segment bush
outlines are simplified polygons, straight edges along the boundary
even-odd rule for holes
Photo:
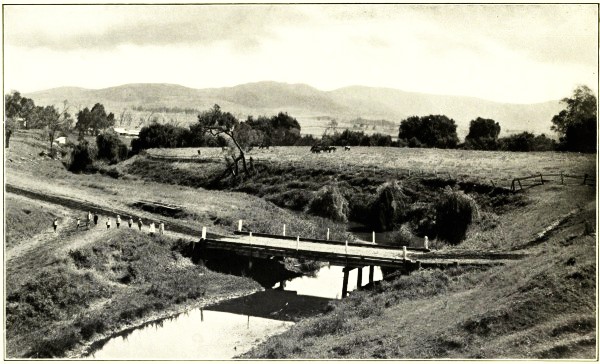
[[[96,136],[96,142],[98,150],[97,157],[100,159],[104,159],[108,161],[112,164],[118,163],[118,162],[127,158],[128,149],[126,145],[120,140],[117,134],[111,133],[104,133]]]
[[[394,226],[402,222],[405,215],[404,214],[410,202],[409,197],[404,194],[402,185],[397,181],[387,182],[379,187],[376,194],[377,196],[371,205],[370,210],[371,225],[376,229],[382,231],[392,230]]]
[[[87,141],[83,141],[74,147],[71,153],[71,159],[69,167],[69,171],[77,173],[87,170],[92,164],[96,155],[96,151]]]
[[[325,186],[319,190],[309,204],[308,212],[323,217],[339,222],[348,222],[347,218],[349,210],[348,202],[342,194],[337,186]]]
[[[438,238],[446,241],[451,244],[455,245],[461,242],[466,236],[467,231],[471,223],[479,218],[479,209],[474,199],[462,192],[453,190],[449,187],[446,187],[443,194],[436,203],[435,207],[436,211],[436,230]]]

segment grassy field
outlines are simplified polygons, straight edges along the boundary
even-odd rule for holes
[[[271,150],[254,149],[247,155],[258,162],[275,163],[283,162],[291,167],[307,169],[323,169],[355,173],[361,171],[391,171],[397,175],[405,175],[410,170],[412,174],[438,174],[460,179],[474,179],[488,184],[492,179],[497,186],[509,187],[513,178],[537,174],[551,174],[563,172],[567,174],[583,175],[585,173],[595,176],[595,155],[572,153],[538,152],[523,153],[518,152],[477,151],[411,148],[363,147],[352,147],[350,151],[344,151],[339,148],[335,153],[312,154],[309,147],[276,147]],[[149,156],[194,157],[198,159],[222,160],[223,151],[218,148],[177,148],[173,149],[153,149],[148,151]],[[198,149],[202,153],[198,158]]]

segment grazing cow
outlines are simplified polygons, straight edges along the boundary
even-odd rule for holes
[[[265,149],[269,150],[271,147],[270,145],[266,144],[261,144],[258,149]]]
[[[198,155],[201,155],[201,150],[199,150],[201,149],[197,150]]]
[[[344,149],[346,151],[350,151],[350,146],[345,146]]]
[[[311,147],[310,151],[313,153],[321,153],[319,152],[323,151],[322,147],[318,145],[315,145]]]
[[[330,146],[326,147],[326,149],[329,153],[334,152],[338,149],[337,148],[333,146]]]

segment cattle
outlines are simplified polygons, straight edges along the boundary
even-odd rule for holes
[[[344,149],[346,151],[350,151],[351,147],[350,149],[350,146],[345,146]]]
[[[333,146],[327,146],[315,145],[310,149],[312,153],[330,152],[328,153],[334,152],[338,149],[337,148]]]

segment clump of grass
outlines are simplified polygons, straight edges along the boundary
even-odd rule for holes
[[[342,194],[337,186],[334,185],[330,186],[325,186],[319,190],[309,204],[308,208],[308,212],[322,217],[328,218],[334,221],[341,222],[347,222],[348,220],[349,205],[347,200]]]
[[[467,231],[472,222],[479,218],[479,209],[477,204],[473,198],[465,194],[464,192],[446,187],[435,205],[436,213],[436,223],[437,237],[453,245],[460,243],[466,236]]]
[[[383,231],[391,230],[397,224],[401,222],[410,200],[403,190],[403,186],[397,181],[383,183],[377,190],[376,195],[377,196],[370,207],[372,223],[374,228]]]
[[[395,245],[400,246],[405,246],[410,247],[419,246],[420,239],[416,236],[414,234],[411,230],[407,224],[402,224],[399,229],[393,231],[389,238]]]

